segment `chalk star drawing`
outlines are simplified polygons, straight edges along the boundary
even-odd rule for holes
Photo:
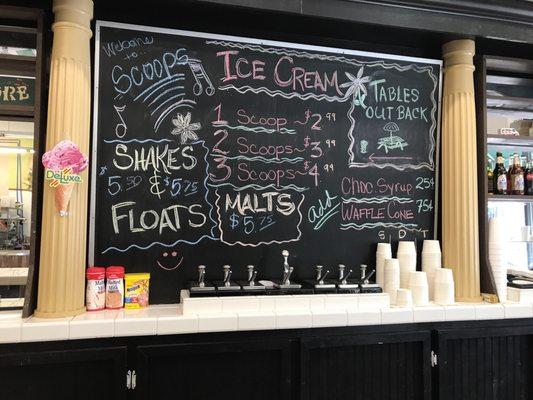
[[[340,85],[340,88],[348,88],[343,97],[347,98],[353,95],[352,102],[352,106],[361,106],[362,108],[366,108],[364,101],[368,93],[365,84],[366,83],[370,82],[370,76],[363,77],[364,69],[362,65],[355,76],[349,72],[345,72],[346,77],[350,80]]]
[[[176,118],[172,118],[172,124],[176,127],[171,130],[172,135],[180,136],[180,140],[181,144],[185,144],[188,141],[193,141],[193,142],[198,140],[198,136],[195,131],[199,130],[201,127],[201,123],[191,123],[191,113],[187,112],[186,116],[179,113],[178,112]]]
[[[399,136],[392,134],[400,131],[400,129],[397,124],[393,122],[388,122],[382,129],[389,132],[389,136],[382,138],[378,139],[378,150],[384,148],[386,154],[390,150],[399,148],[403,151],[404,147],[408,146],[408,143],[404,139]]]

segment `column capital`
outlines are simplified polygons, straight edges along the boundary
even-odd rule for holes
[[[442,48],[442,52],[444,60],[445,74],[451,67],[462,67],[470,69],[473,69],[473,57],[475,54],[475,41],[468,39],[461,39],[459,40],[455,40],[445,43]]]
[[[442,50],[444,62],[444,75],[449,77],[444,82],[444,96],[451,93],[474,93],[473,80],[473,72],[475,68],[473,64],[473,58],[475,54],[475,41],[468,39],[461,39],[448,42],[443,45]]]
[[[90,22],[93,17],[93,0],[54,0],[52,9],[55,15],[55,21],[52,26],[53,30],[62,26],[71,26],[83,30],[92,37],[92,32],[90,28]]]

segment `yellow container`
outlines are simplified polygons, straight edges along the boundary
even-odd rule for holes
[[[149,305],[149,287],[150,273],[127,273],[125,276],[125,296],[124,307],[127,309],[136,309],[146,307]]]

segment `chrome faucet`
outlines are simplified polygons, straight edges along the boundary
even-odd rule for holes
[[[225,287],[229,287],[231,286],[231,282],[230,281],[232,273],[230,265],[225,265],[223,266],[224,272],[224,277],[223,282]]]
[[[255,280],[257,275],[257,271],[254,271],[254,265],[249,265],[247,266],[248,272],[248,277],[247,281],[249,286],[255,286]]]
[[[285,275],[289,270],[290,266],[289,268],[288,260],[289,254],[288,250],[284,250],[282,251],[282,255],[284,258],[284,266],[283,264],[284,270]]]
[[[316,267],[316,271],[317,275],[316,278],[316,282],[320,285],[324,285],[324,281],[326,277],[329,273],[330,271],[328,270],[322,275],[323,266],[321,265],[317,265]]]
[[[366,264],[361,264],[360,267],[360,274],[361,272],[360,279],[361,283],[363,283],[365,279],[367,266]]]
[[[350,269],[346,275],[344,274],[345,268],[346,267],[342,264],[339,264],[339,277],[338,279],[342,285],[346,285],[348,282],[347,280],[352,273],[353,271],[351,270]]]
[[[198,287],[202,287],[201,288],[205,287],[205,280],[204,282],[205,276],[205,266],[203,265],[199,265],[198,268],[198,274],[199,272],[198,281]]]
[[[288,267],[288,270],[285,271],[284,274],[282,282],[283,287],[291,284],[290,279],[290,277],[293,272],[294,268],[292,267]]]

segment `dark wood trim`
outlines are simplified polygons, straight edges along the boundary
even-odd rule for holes
[[[202,2],[219,4],[303,15],[321,18],[328,18],[417,30],[432,31],[472,37],[482,37],[533,43],[533,5],[524,1],[511,0],[503,2],[495,0],[480,1],[438,0],[390,0],[386,1],[358,0],[300,0],[296,1],[274,0],[196,0]]]
[[[47,37],[49,22],[43,10],[34,9],[32,13],[36,16],[36,45],[37,55],[35,63],[35,79],[34,126],[34,147],[35,151],[33,161],[32,204],[30,250],[30,261],[23,310],[23,317],[28,317],[32,315],[37,305],[37,296],[39,268],[42,204],[42,190],[44,178],[44,170],[41,165],[41,158],[44,151],[48,89],[48,75],[46,67],[50,48]]]
[[[34,115],[34,106],[7,105],[0,105],[0,118],[11,116],[16,116],[32,118]]]
[[[8,54],[0,54],[0,61],[11,61],[26,62],[35,63],[36,61],[36,57],[28,56],[24,56]],[[0,31],[2,31],[2,29],[0,26]]]
[[[523,59],[507,57],[495,56],[489,56],[486,61],[486,69],[489,71],[495,71],[509,73],[526,74],[533,75],[533,59]]]
[[[475,60],[475,88],[476,118],[478,166],[478,208],[479,242],[480,276],[481,293],[496,294],[496,287],[488,257],[488,207],[487,203],[489,194],[488,182],[486,169],[487,139],[487,117],[486,96],[487,59],[483,56],[478,56]]]
[[[32,27],[15,26],[7,25],[1,25],[0,23],[0,32],[20,33],[27,34],[31,34],[36,35],[38,32],[36,28]]]
[[[521,21],[531,25],[533,20],[533,6],[524,1],[508,0],[504,2],[497,0],[417,0],[387,0],[383,1],[361,0],[344,0],[354,2],[382,4],[403,8],[412,8],[447,14],[459,14],[467,16],[485,18],[499,20],[506,20],[516,22]]]
[[[3,20],[9,19],[10,20],[20,20],[32,22],[36,22],[40,17],[42,10],[37,8],[33,8],[21,7],[5,5],[0,5],[0,15]]]

